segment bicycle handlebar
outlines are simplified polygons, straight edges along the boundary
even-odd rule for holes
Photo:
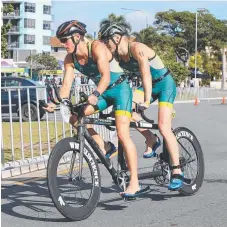
[[[47,92],[51,102],[55,104],[55,105],[59,105],[61,103],[65,104],[65,103],[60,96],[58,89],[56,85],[56,83],[52,83],[55,94],[58,101],[59,102],[56,102],[53,96],[53,91],[51,86],[49,85],[51,84],[46,84],[47,88]],[[69,101],[67,104],[69,107],[72,114],[76,112],[79,112],[79,108],[81,108],[85,105],[87,104],[88,97],[84,92],[80,92],[80,99],[79,103],[74,105]],[[43,101],[39,101],[39,103],[42,107],[46,107],[49,105]]]
[[[56,85],[56,83],[52,83],[56,96],[59,102],[62,102],[62,100],[59,94],[58,89]]]
[[[80,98],[80,102],[74,105],[69,101],[67,104],[69,107],[72,114],[79,113],[80,113],[83,108],[87,103],[88,97],[88,95],[83,92],[79,92]],[[61,102],[62,104],[64,100],[62,100],[59,94],[58,87],[57,89],[56,83],[52,83],[53,87],[56,97],[59,102],[60,103],[57,103],[54,99],[51,86],[48,83],[47,86],[47,91],[50,98],[50,101],[56,105],[59,105]],[[141,110],[139,105],[140,104],[136,103],[136,112],[140,113],[142,118],[147,122],[152,124],[155,122],[145,116],[144,110]],[[109,113],[110,114],[105,114],[101,112],[99,114],[101,119],[108,119],[106,118],[113,116]],[[44,107],[47,107],[47,104],[43,101],[39,101],[39,104]],[[116,129],[109,126],[104,126],[108,129],[112,131],[116,131],[114,130]]]
[[[144,111],[141,112],[141,117],[147,122],[153,124],[154,122],[155,121],[150,119],[145,116]]]
[[[140,105],[137,103],[135,103],[135,108],[136,112],[141,114],[141,116],[143,119],[144,120],[149,123],[153,124],[154,122],[154,120],[152,120],[146,117],[145,113],[143,112],[146,110],[142,109],[141,109]]]

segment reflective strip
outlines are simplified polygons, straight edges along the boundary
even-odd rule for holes
[[[100,110],[96,110],[93,114],[96,114],[100,112]]]
[[[138,89],[136,90],[134,91],[136,92],[145,94],[144,93],[144,91]]]
[[[126,116],[130,118],[131,118],[132,115],[131,114],[129,111],[121,110],[116,110],[115,112],[114,110],[115,116]]]
[[[159,102],[159,106],[165,106],[171,108],[173,108],[173,104],[168,102]]]

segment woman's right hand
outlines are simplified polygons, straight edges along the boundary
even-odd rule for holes
[[[44,107],[42,108],[48,112],[54,112],[54,111],[56,107],[56,105],[52,103],[46,104],[49,106],[46,107]]]

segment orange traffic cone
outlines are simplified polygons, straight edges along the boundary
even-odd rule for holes
[[[221,104],[226,104],[226,97],[223,97],[222,100]]]
[[[199,103],[198,98],[196,96],[195,99],[194,106],[197,106]]]

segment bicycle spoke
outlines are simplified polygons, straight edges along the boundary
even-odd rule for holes
[[[180,156],[182,159],[181,165],[184,170],[185,176],[187,178],[194,180],[196,177],[197,176],[198,162],[196,154],[194,150],[194,148],[190,142],[187,138],[181,137],[183,138],[178,139],[178,142],[180,146]]]
[[[93,178],[90,171],[91,171],[90,168],[84,168],[84,167],[88,167],[88,164],[83,162],[83,166],[82,178],[78,180],[79,174],[79,159],[78,161],[79,156],[75,152],[71,151],[68,151],[62,158],[59,162],[58,171],[57,169],[58,179],[58,183],[60,192],[65,201],[67,201],[70,206],[75,206],[77,207],[84,206],[89,198],[93,187]],[[84,157],[83,160],[85,160]]]

